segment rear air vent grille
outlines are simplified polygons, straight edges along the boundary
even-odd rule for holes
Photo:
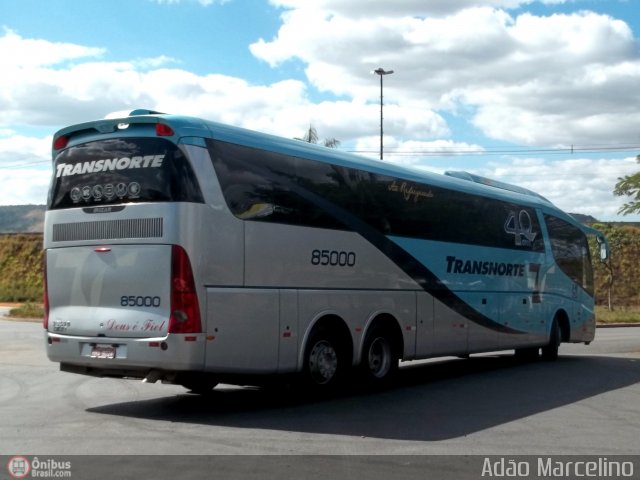
[[[102,221],[79,222],[56,224],[53,225],[53,242],[72,241],[103,240],[150,238],[161,238],[163,235],[163,218],[148,218],[144,219],[112,220]]]

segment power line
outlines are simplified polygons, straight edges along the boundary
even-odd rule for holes
[[[610,153],[618,153],[633,152],[634,156],[640,149],[640,145],[627,145],[623,146],[578,146],[558,148],[538,148],[524,147],[508,148],[495,147],[481,148],[442,147],[430,150],[409,150],[389,149],[385,150],[385,154],[395,156],[442,156],[467,155],[480,157],[485,156],[508,155],[531,155],[535,154],[552,155],[564,155]],[[347,150],[351,153],[368,154],[374,154],[378,151],[370,150]]]

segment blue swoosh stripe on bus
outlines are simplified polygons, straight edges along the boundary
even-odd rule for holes
[[[320,208],[368,241],[395,263],[425,291],[430,294],[453,310],[474,323],[489,329],[503,333],[520,334],[526,333],[512,328],[499,323],[480,312],[467,303],[450,289],[430,270],[422,263],[407,251],[355,215],[324,198],[294,183],[286,182],[289,189],[301,197]]]

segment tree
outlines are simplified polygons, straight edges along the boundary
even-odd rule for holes
[[[608,305],[610,312],[615,306],[624,308],[634,305],[640,305],[640,292],[637,287],[640,283],[640,237],[640,228],[631,223],[627,224],[597,223],[590,225],[604,234],[607,238],[611,250],[609,260],[605,262],[593,262],[596,299],[597,305]],[[594,236],[590,236],[591,258],[598,258],[600,248]]]
[[[309,143],[317,144],[319,139],[316,128],[310,125],[308,130],[302,138],[295,138],[298,140],[303,141]],[[334,138],[324,139],[323,146],[330,148],[337,148],[340,143],[340,141]]]
[[[619,209],[618,213],[625,215],[636,213],[640,213],[640,171],[632,175],[627,175],[623,177],[619,177],[614,189],[614,194],[617,196],[626,196],[631,197],[631,201],[626,203]],[[640,164],[640,154],[635,158]]]

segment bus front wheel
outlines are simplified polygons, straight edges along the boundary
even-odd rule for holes
[[[551,329],[549,342],[546,346],[542,347],[542,359],[549,361],[553,361],[557,360],[558,356],[559,347],[562,339],[562,333],[558,321],[554,319]]]

